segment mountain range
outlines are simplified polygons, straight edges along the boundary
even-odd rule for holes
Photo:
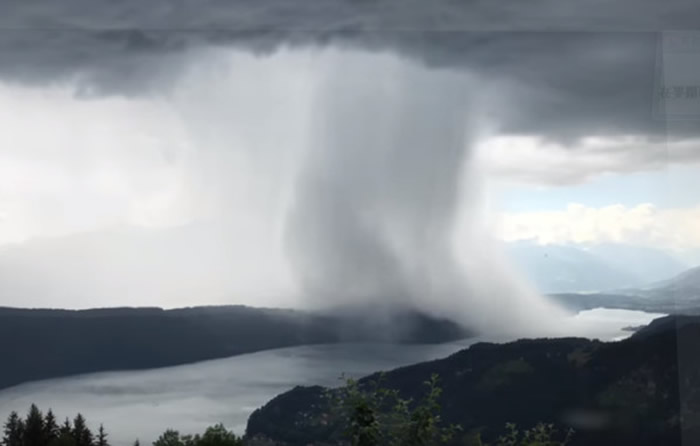
[[[678,274],[693,265],[686,260],[660,250],[631,245],[610,243],[591,245],[543,245],[528,241],[520,241],[505,244],[504,249],[513,262],[541,293],[601,292],[613,289],[644,286],[652,282],[660,281]]]
[[[612,308],[671,314],[700,314],[700,266],[685,271],[667,280],[659,281],[640,288],[626,288],[599,293],[563,293],[550,295],[551,297],[568,308],[577,311],[598,308]]]

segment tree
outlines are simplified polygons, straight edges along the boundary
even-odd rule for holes
[[[559,432],[555,429],[554,425],[541,423],[530,429],[522,431],[518,431],[516,424],[508,423],[506,426],[506,433],[499,438],[495,446],[565,446],[569,444],[573,435],[573,430],[569,430],[561,440],[556,438],[561,436]]]
[[[93,435],[89,428],[87,427],[85,418],[79,413],[78,413],[73,422],[72,435],[74,439],[77,446],[93,446]]]
[[[208,427],[202,437],[196,436],[194,440],[196,446],[243,446],[243,440],[232,432],[226,429],[223,424],[218,424],[214,426]]]
[[[23,446],[24,442],[25,424],[24,420],[20,418],[18,422],[18,429],[20,442]]]
[[[433,375],[425,384],[429,390],[421,403],[415,404],[410,400],[402,399],[397,391],[380,388],[379,381],[368,383],[362,391],[357,382],[349,379],[342,393],[342,399],[347,425],[346,434],[353,446],[376,446],[388,443],[394,446],[430,446],[448,442],[461,427],[452,425],[447,427],[441,426],[439,398],[441,392],[437,375]]]
[[[379,423],[378,414],[381,403],[376,393],[368,394],[360,391],[356,381],[351,379],[347,381],[346,390],[344,401],[348,415],[346,434],[350,439],[352,446],[375,446],[379,444],[381,440],[382,434]]]
[[[24,428],[22,420],[14,410],[9,416],[4,426],[2,442],[3,446],[22,446],[22,440]]]
[[[430,379],[424,382],[427,392],[421,401],[416,402],[401,398],[397,391],[381,388],[379,384],[380,380],[360,384],[353,380],[347,380],[346,385],[338,391],[331,391],[329,395],[335,403],[331,405],[331,411],[340,410],[340,419],[344,421],[346,427],[345,434],[352,446],[434,446],[450,443],[455,440],[473,446],[565,446],[569,444],[573,435],[571,430],[563,434],[556,430],[554,425],[541,423],[527,430],[519,431],[514,424],[507,424],[504,434],[493,443],[483,443],[480,432],[473,432],[460,438],[454,436],[463,429],[458,425],[443,426],[440,415],[441,409],[439,399],[442,391],[438,384],[438,375],[432,375]]]
[[[59,435],[72,435],[73,429],[72,424],[69,418],[66,418],[64,422],[59,429]]]
[[[50,446],[76,446],[76,442],[71,433],[65,433],[61,432],[49,445]]]
[[[101,423],[98,431],[98,435],[96,445],[99,446],[109,446],[108,442],[107,441],[107,433],[106,433],[102,424]]]
[[[30,407],[28,414],[26,418],[23,440],[23,446],[45,446],[45,438],[44,419],[43,415],[36,405],[32,404]]]
[[[194,435],[180,435],[179,432],[171,429],[166,430],[153,444],[153,446],[243,446],[243,440],[232,432],[227,430],[221,423],[216,425],[208,427],[202,435],[198,434]],[[138,446],[135,442],[134,446]]]
[[[441,407],[438,401],[442,391],[438,383],[438,375],[434,374],[423,384],[428,388],[425,396],[419,404],[412,405],[412,401],[402,399],[397,396],[393,411],[394,415],[398,421],[398,425],[394,432],[392,441],[393,445],[410,446],[424,446],[448,443],[461,428],[457,425],[441,426],[442,421],[440,415]]]
[[[49,444],[53,442],[59,435],[59,428],[55,417],[51,409],[49,409],[44,419],[44,444]]]
[[[162,433],[157,440],[153,442],[153,446],[183,446],[183,442],[178,431],[169,429]]]
[[[55,439],[49,443],[49,446],[76,446],[76,442],[73,436],[73,429],[72,424],[69,418],[66,418],[62,424],[57,430],[57,435]]]

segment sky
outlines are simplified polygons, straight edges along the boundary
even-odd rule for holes
[[[324,301],[329,294],[340,294],[338,302],[366,302],[374,296],[405,296],[413,303],[426,293],[451,302],[457,289],[482,294],[502,275],[520,277],[498,247],[500,241],[582,246],[613,243],[672,252],[690,268],[700,249],[700,148],[700,32],[674,30],[694,27],[700,12],[693,2],[588,2],[536,0],[525,11],[519,1],[473,3],[382,0],[366,2],[304,0],[290,8],[285,2],[200,2],[196,7],[157,0],[146,5],[131,1],[99,5],[95,2],[69,1],[7,2],[0,24],[0,207],[0,305],[84,308],[109,305],[186,305],[235,303],[294,306]],[[516,278],[502,292],[532,294],[526,278]],[[479,301],[486,311],[497,304]]]

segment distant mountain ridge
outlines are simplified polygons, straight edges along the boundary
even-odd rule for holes
[[[654,288],[660,290],[667,290],[673,292],[678,292],[685,293],[689,292],[695,295],[700,295],[700,266],[692,268],[670,279],[657,284]]]
[[[660,250],[621,244],[573,245],[542,245],[529,241],[506,243],[505,250],[512,260],[539,290],[545,293],[596,292],[629,287],[639,287],[651,282],[660,281],[684,271],[689,265]]]
[[[550,295],[551,297],[568,308],[577,311],[599,308],[613,308],[672,314],[700,314],[700,267],[695,267],[682,272],[669,279],[656,282],[640,288],[627,288],[599,293],[562,293]]]
[[[270,309],[239,306],[197,307],[168,310],[157,308],[115,308],[84,310],[63,310],[0,308],[0,357],[4,358],[0,370],[0,389],[29,381],[102,371],[154,368],[225,357],[268,349],[319,343],[358,342],[437,343],[466,338],[474,333],[453,322],[407,309],[394,309],[374,312],[370,309],[349,314],[338,312],[315,313],[280,309]],[[391,321],[394,329],[390,331],[382,328],[385,321]]]

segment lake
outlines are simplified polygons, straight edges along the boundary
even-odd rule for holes
[[[484,339],[476,338],[463,341],[434,345],[346,344],[305,346],[273,350],[180,366],[139,371],[100,373],[29,383],[0,391],[0,416],[3,421],[12,409],[24,413],[33,402],[43,409],[52,408],[59,419],[81,412],[86,416],[91,427],[96,428],[103,422],[113,446],[131,445],[137,438],[146,446],[167,428],[175,428],[182,433],[198,432],[212,424],[221,422],[239,434],[243,433],[247,419],[251,412],[276,395],[298,385],[338,385],[341,375],[356,377],[413,363],[444,357]],[[599,338],[605,340],[619,339],[629,335],[623,328],[645,324],[662,315],[633,311],[594,309],[572,316],[573,335]]]

